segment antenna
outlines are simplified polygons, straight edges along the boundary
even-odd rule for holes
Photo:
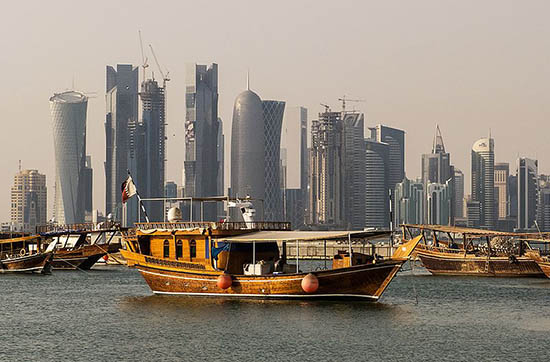
[[[18,165],[19,168],[19,172],[21,172],[22,168],[22,163],[20,159],[18,163],[19,163],[19,167]]]
[[[249,75],[250,71],[248,67],[247,70],[247,90],[250,90],[250,73]]]

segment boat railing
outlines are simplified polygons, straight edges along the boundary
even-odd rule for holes
[[[229,231],[234,230],[291,230],[291,224],[288,222],[277,222],[256,221],[252,222],[160,222],[136,223],[136,228],[141,230],[162,229],[170,230],[187,229],[195,229],[200,228]]]
[[[419,249],[429,250],[432,251],[448,253],[455,253],[457,254],[464,253],[464,250],[462,249],[457,248],[441,247],[430,245],[420,244],[416,247]]]

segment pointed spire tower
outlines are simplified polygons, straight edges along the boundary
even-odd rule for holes
[[[433,154],[442,153],[446,153],[442,136],[439,126],[438,124],[436,127],[436,132],[434,138],[432,152]]]

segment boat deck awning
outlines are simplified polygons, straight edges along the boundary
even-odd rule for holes
[[[310,242],[328,240],[344,240],[350,237],[353,239],[361,238],[362,239],[372,239],[390,235],[389,231],[384,230],[382,231],[261,231],[253,232],[236,236],[215,238],[217,241],[228,242],[238,242],[242,243],[261,242],[292,241],[308,241]]]

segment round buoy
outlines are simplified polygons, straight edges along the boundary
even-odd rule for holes
[[[21,255],[19,256],[25,256],[26,252],[27,251],[23,248],[21,249],[19,254]]]
[[[319,286],[319,281],[317,277],[313,274],[309,273],[302,279],[301,286],[303,290],[307,293],[312,293],[316,292]]]
[[[103,259],[106,263],[109,259],[109,256],[110,255],[106,254],[103,256]]]
[[[222,289],[228,289],[232,284],[232,280],[231,275],[227,274],[221,274],[217,279],[217,286]]]

